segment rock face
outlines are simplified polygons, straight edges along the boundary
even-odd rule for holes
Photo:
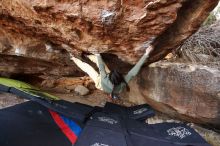
[[[209,13],[217,4],[219,0],[208,0],[204,1],[198,0],[136,0],[132,1],[114,0],[110,1],[72,0],[73,1],[65,0],[13,0],[11,1],[1,0],[0,13],[0,25],[2,29],[13,35],[23,34],[29,38],[28,40],[31,41],[41,40],[43,42],[51,42],[56,44],[62,46],[73,54],[76,55],[82,52],[92,52],[96,51],[115,54],[122,60],[126,62],[133,63],[137,61],[143,53],[148,44],[152,42],[156,47],[150,58],[150,62],[156,61],[162,58],[199,28],[200,24],[205,20]],[[26,40],[20,40],[20,47],[25,47]],[[17,48],[18,46],[11,46]]]
[[[107,1],[103,0],[0,0],[0,54],[0,71],[5,73],[26,74],[45,74],[63,76],[79,76],[79,70],[70,60],[70,55],[80,57],[82,53],[91,53],[98,52],[103,53],[105,62],[110,65],[110,69],[117,67],[126,72],[143,54],[148,45],[151,43],[156,47],[150,56],[148,63],[158,61],[178,46],[198,29],[209,13],[217,4],[219,0],[134,0],[130,1],[116,0]],[[193,120],[199,123],[211,123],[219,126],[219,78],[218,71],[203,69],[189,70],[195,67],[186,66],[182,68],[178,65],[172,64],[174,68],[169,65],[157,64],[153,67],[145,68],[142,73],[137,79],[131,82],[132,90],[129,95],[131,100],[137,103],[147,102],[158,110],[189,121]]]
[[[74,65],[68,66],[67,65],[56,62],[52,62],[38,59],[34,58],[29,58],[21,56],[5,55],[0,55],[0,75],[4,73],[5,74],[20,74],[39,75],[45,75],[64,76],[70,75],[75,76],[79,76],[80,74],[81,73],[77,71],[75,66]]]
[[[170,115],[176,117],[183,119],[187,121],[192,121],[198,123],[208,123],[220,127],[220,70],[208,67],[196,65],[190,65],[182,63],[159,62],[150,65],[149,69],[144,69],[140,75],[134,80],[130,82],[131,92],[123,96],[129,97],[129,100],[136,103],[142,103],[146,102],[153,106],[157,110]]]

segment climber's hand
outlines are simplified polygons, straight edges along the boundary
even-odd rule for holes
[[[146,50],[145,53],[147,55],[151,54],[150,53],[154,48],[151,44]]]

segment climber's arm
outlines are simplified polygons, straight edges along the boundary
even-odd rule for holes
[[[142,66],[145,62],[147,58],[148,58],[150,53],[153,49],[153,48],[154,47],[150,46],[146,49],[146,52],[145,53],[137,63],[128,73],[125,77],[125,81],[128,83],[131,79],[137,75],[140,70]]]
[[[71,57],[71,61],[72,59],[78,67],[85,72],[90,76],[90,79],[91,77],[93,81],[96,82],[97,80],[97,78],[99,75],[93,67],[86,63],[75,57]]]

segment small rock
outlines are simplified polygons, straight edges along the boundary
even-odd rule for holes
[[[44,80],[41,84],[41,86],[49,88],[54,88],[55,86],[55,80]]]
[[[82,96],[87,95],[89,93],[89,89],[81,85],[80,85],[76,86],[76,88],[74,90],[76,93]]]
[[[94,82],[86,82],[85,84],[88,89],[91,90],[96,90],[96,88]],[[220,97],[220,94],[219,95]]]

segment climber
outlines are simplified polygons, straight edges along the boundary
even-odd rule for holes
[[[109,69],[107,67],[104,63],[100,54],[91,55],[87,57],[92,61],[96,63],[99,69],[100,74],[97,73],[95,69],[88,64],[84,62],[83,62],[77,58],[72,56],[72,58],[71,58],[79,68],[80,68],[90,76],[95,83],[96,88],[104,91],[111,94],[111,98],[115,99],[118,98],[117,94],[119,94],[126,86],[127,91],[131,90],[130,89],[128,85],[128,83],[131,79],[137,75],[143,64],[144,64],[150,53],[153,49],[153,46],[151,45],[146,49],[145,53],[140,59],[134,67],[129,71],[127,75],[124,76],[119,72],[115,69],[113,70],[109,73],[108,72]],[[96,59],[96,60],[93,59],[94,55],[95,55]]]

